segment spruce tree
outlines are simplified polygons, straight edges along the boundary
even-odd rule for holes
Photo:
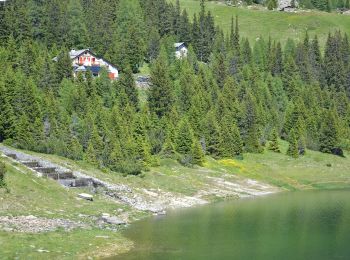
[[[133,76],[131,68],[129,66],[123,71],[125,72],[121,75],[120,79],[117,84],[119,84],[119,90],[124,92],[127,95],[128,101],[136,110],[139,109],[139,105],[138,94],[136,87],[135,80]]]
[[[270,141],[268,149],[274,152],[280,153],[280,151],[278,141],[278,136],[276,128],[274,128],[271,135],[271,141]]]
[[[69,148],[68,146],[69,152],[68,157],[74,160],[79,160],[83,159],[83,148],[79,141],[76,137],[72,137],[70,143]]]
[[[291,131],[289,145],[287,152],[287,156],[288,155],[294,158],[298,158],[299,157],[298,142],[297,137],[295,133],[294,129]]]
[[[197,140],[193,140],[191,149],[192,163],[201,166],[203,166],[204,160],[205,162],[205,157],[201,144]]]
[[[323,119],[320,131],[320,141],[319,139],[320,145],[320,151],[326,153],[332,153],[332,150],[337,147],[339,139],[336,119],[335,114],[333,111],[328,111],[325,115],[324,119]]]
[[[34,144],[34,141],[31,134],[30,128],[30,124],[28,118],[24,113],[23,115],[21,115],[15,127],[16,127],[16,135],[14,139],[15,139],[15,144],[18,148],[25,149],[32,149]]]
[[[183,118],[179,123],[179,124],[176,131],[176,151],[181,154],[185,155],[186,154],[190,154],[192,147],[193,140],[194,138],[192,129],[186,118]]]
[[[149,106],[151,112],[156,114],[158,117],[162,117],[170,112],[173,102],[173,90],[172,83],[170,79],[165,49],[166,48],[162,47],[160,55],[154,63],[151,68],[151,87],[148,98]]]
[[[69,79],[73,77],[72,73],[73,69],[72,66],[72,62],[69,56],[69,52],[65,50],[63,48],[57,58],[56,70],[56,74],[58,83],[62,83],[61,82],[64,78]]]
[[[68,33],[68,38],[70,47],[74,47],[79,49],[86,48],[88,40],[87,42],[88,35],[87,28],[85,23],[83,7],[81,5],[81,1],[79,0],[69,0],[69,2],[67,8],[67,21],[69,30]]]
[[[84,160],[92,165],[97,166],[99,166],[99,164],[94,147],[93,146],[92,142],[89,142],[87,149],[84,155]]]
[[[205,132],[206,140],[206,149],[210,156],[214,157],[215,158],[220,158],[221,156],[221,134],[221,130],[214,113],[210,111],[207,116],[206,121],[206,134]]]
[[[6,167],[5,162],[4,164],[1,160],[0,162],[0,188],[4,188],[5,186],[5,189],[7,185],[5,179],[6,171]]]

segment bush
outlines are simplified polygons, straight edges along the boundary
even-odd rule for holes
[[[0,162],[0,188],[5,187],[6,187],[5,176],[6,172],[6,168],[4,163],[2,162]]]
[[[125,161],[121,161],[116,165],[115,165],[112,167],[110,167],[111,170],[122,173],[125,175],[140,175],[142,172],[143,168],[141,164],[137,162],[133,161],[134,162]]]

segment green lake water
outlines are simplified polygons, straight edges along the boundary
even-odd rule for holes
[[[162,260],[173,259],[208,259],[212,260],[223,259],[247,259],[251,260],[260,259],[273,260],[298,259],[350,259],[350,190],[345,191],[315,191],[283,193],[270,196],[219,203],[191,209],[179,210],[174,211],[165,216],[150,218],[134,223],[124,232],[125,236],[135,242],[135,248],[127,254],[112,258],[125,260],[134,259],[158,259]]]

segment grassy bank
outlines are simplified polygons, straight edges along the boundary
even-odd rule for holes
[[[316,11],[311,11],[300,13],[288,13],[275,11],[261,10],[251,10],[247,8],[237,8],[213,1],[206,3],[207,8],[213,15],[217,24],[225,31],[229,32],[231,21],[231,17],[237,15],[239,16],[241,36],[248,38],[252,44],[260,35],[267,40],[270,35],[271,38],[285,43],[288,38],[297,40],[302,40],[307,30],[311,36],[317,34],[319,38],[321,45],[325,43],[328,33],[336,30],[340,30],[349,34],[350,32],[350,16]],[[194,13],[198,13],[200,8],[199,4],[199,0],[180,0],[181,7],[186,8],[191,18]],[[175,0],[168,0],[175,3]]]
[[[8,159],[4,159],[8,170],[7,181],[11,193],[0,190],[0,216],[9,216],[32,215],[48,218],[62,218],[77,221],[84,221],[92,226],[88,229],[76,229],[70,232],[62,230],[38,234],[32,234],[0,231],[0,258],[13,259],[17,257],[21,259],[74,259],[78,258],[85,259],[89,256],[113,255],[126,251],[132,246],[132,242],[127,240],[119,232],[98,229],[91,218],[85,216],[99,217],[102,213],[116,214],[118,208],[129,214],[131,221],[150,214],[139,211],[97,194],[93,202],[77,199],[77,194],[86,190],[82,189],[66,189],[59,185],[55,181],[36,177],[33,173],[21,165]],[[246,177],[271,184],[285,190],[327,189],[350,188],[350,159],[310,151],[303,157],[299,159],[293,159],[283,154],[287,148],[287,143],[281,142],[282,153],[278,154],[266,151],[262,154],[245,154],[244,160],[224,160],[218,161],[208,158],[204,168],[187,168],[170,159],[162,160],[160,167],[154,168],[140,176],[130,176],[124,177],[120,174],[95,169],[83,162],[75,162],[58,156],[40,154],[41,157],[75,170],[79,169],[91,175],[112,183],[125,184],[136,191],[161,189],[165,192],[187,196],[195,196],[201,191],[207,191],[212,184],[217,189],[221,188],[212,180],[219,178],[225,181],[235,183],[243,183]],[[215,196],[204,197],[211,201],[221,199]]]

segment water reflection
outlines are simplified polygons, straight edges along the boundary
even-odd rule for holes
[[[350,259],[350,248],[347,244],[350,240],[350,191],[310,191],[281,194],[267,197],[223,203],[193,209],[176,211],[163,218],[147,219],[134,224],[124,235],[135,241],[135,249],[127,254],[112,259],[212,259],[322,259]]]

